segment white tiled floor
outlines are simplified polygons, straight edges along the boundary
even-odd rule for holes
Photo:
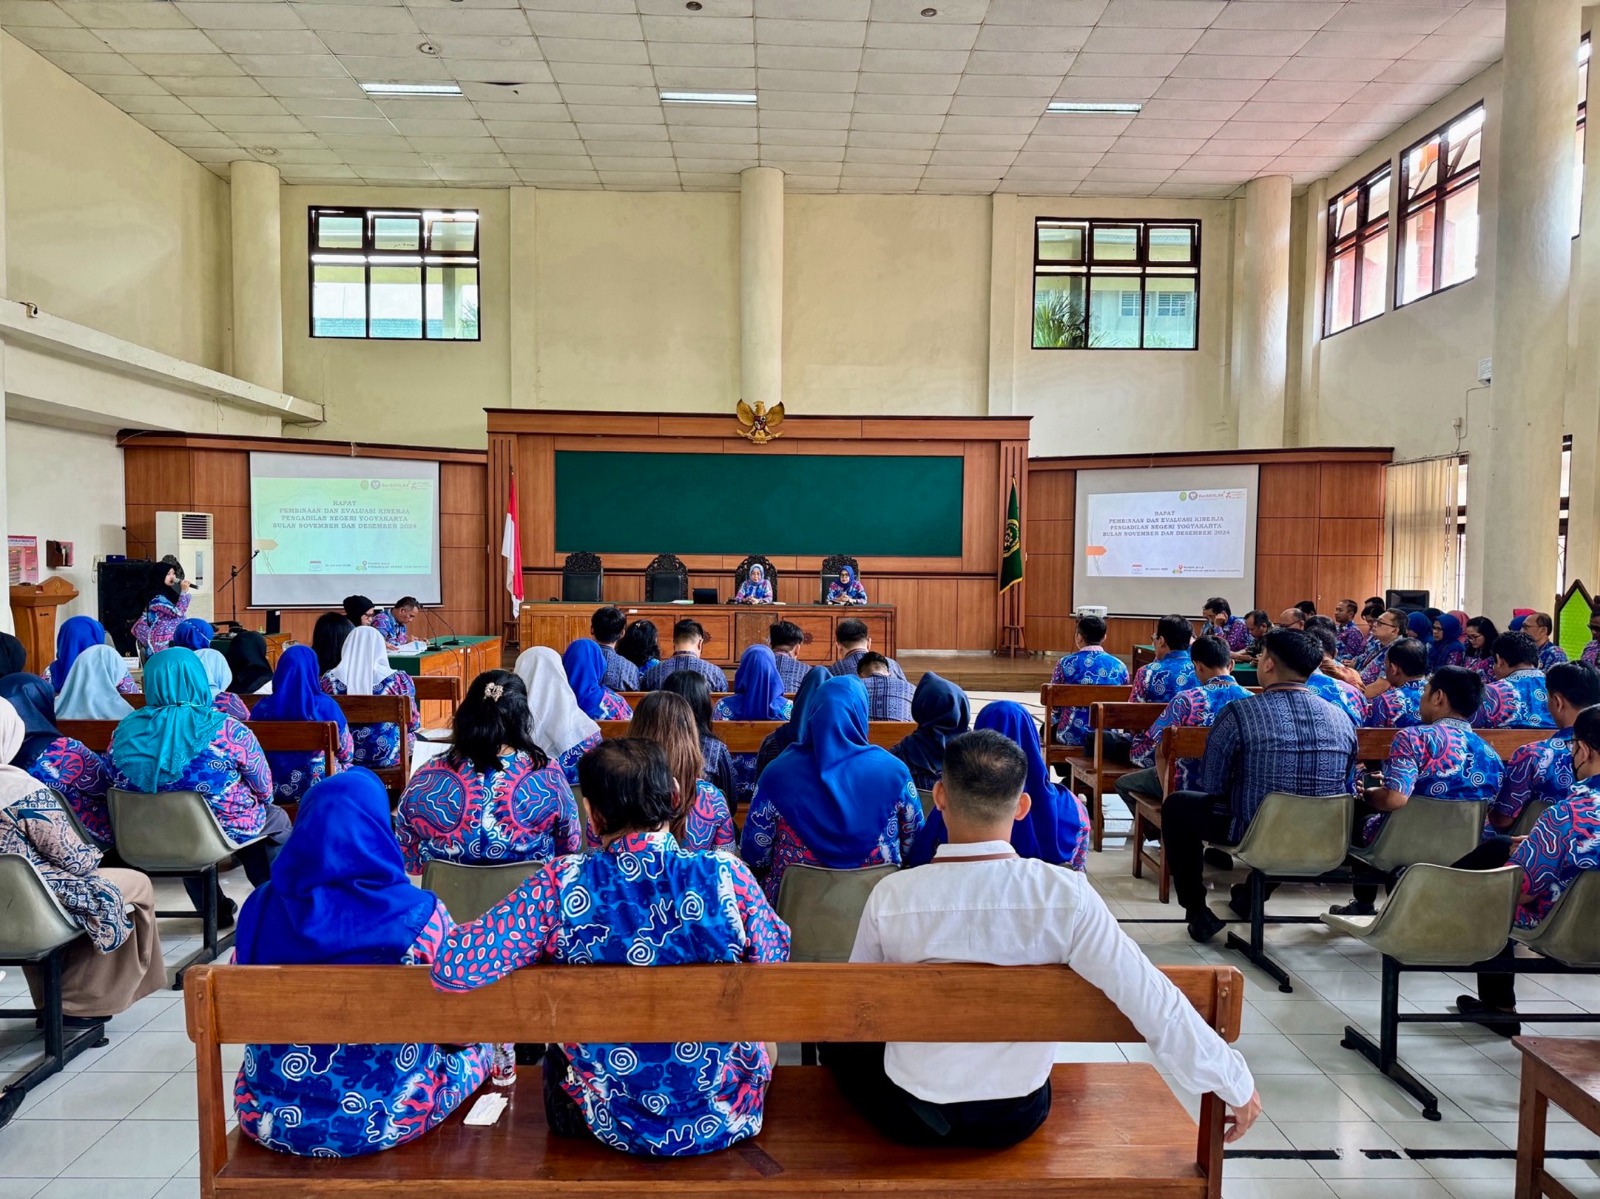
[[[1181,924],[1128,924],[1124,926],[1158,963],[1227,963],[1242,966],[1248,979],[1245,1017],[1238,1045],[1253,1066],[1266,1112],[1238,1151],[1313,1151],[1311,1159],[1230,1156],[1225,1175],[1226,1199],[1508,1199],[1515,1165],[1509,1157],[1429,1157],[1430,1150],[1507,1152],[1516,1146],[1517,1056],[1506,1041],[1482,1029],[1430,1024],[1401,1032],[1401,1059],[1440,1094],[1443,1121],[1424,1121],[1416,1104],[1339,1042],[1347,1022],[1375,1031],[1379,985],[1377,956],[1317,925],[1269,928],[1269,948],[1294,976],[1296,989],[1288,995],[1234,953],[1190,943]],[[86,1052],[31,1094],[12,1123],[0,1131],[0,1199],[185,1199],[198,1194],[193,1059],[178,994],[166,990],[149,997],[108,1025],[109,1046]],[[1108,845],[1106,853],[1091,856],[1090,873],[1119,918],[1176,919],[1178,909],[1155,902],[1154,886],[1131,878],[1127,850]],[[1600,977],[1520,979],[1519,996],[1526,1010],[1600,1010]],[[0,1085],[18,1076],[40,1050],[31,1022],[0,1021]],[[1443,1010],[1471,980],[1429,975],[1403,981],[1404,1001]],[[1285,887],[1273,898],[1273,912],[1312,914],[1348,897],[1334,888]],[[1600,1160],[1555,1159],[1550,1168],[1581,1196],[1600,1197]],[[1600,1141],[1553,1108],[1549,1144],[1555,1150],[1600,1151]],[[1149,1059],[1144,1046],[1063,1045],[1061,1060]],[[169,962],[188,954],[195,944],[195,922],[165,921],[162,928]],[[27,1003],[20,972],[13,970],[0,985],[0,1007]],[[1593,1035],[1597,1026],[1552,1024],[1539,1027],[1550,1035]],[[181,907],[178,887],[160,883],[161,907]],[[236,871],[223,885],[239,899],[249,886]],[[228,1079],[238,1069],[239,1049],[223,1052]],[[1222,912],[1227,878],[1219,878],[1215,909]]]

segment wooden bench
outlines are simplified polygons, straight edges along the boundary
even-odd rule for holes
[[[1127,703],[1132,689],[1127,685],[1046,684],[1040,688],[1040,703],[1044,710],[1044,727],[1042,741],[1046,762],[1052,765],[1068,765],[1079,760],[1087,760],[1090,752],[1083,747],[1064,745],[1056,739],[1056,727],[1061,708],[1088,708],[1097,703]]]
[[[766,737],[786,723],[781,721],[716,721],[713,725],[713,732],[727,747],[731,753],[757,753]],[[871,721],[867,727],[870,743],[887,749],[914,732],[917,727],[914,722]],[[622,738],[629,736],[630,721],[598,721],[604,739]]]
[[[326,772],[333,773],[338,769],[337,755],[338,733],[337,725],[330,721],[253,721],[245,723],[265,752],[291,752],[324,753],[329,764]],[[119,722],[106,720],[58,720],[57,725],[63,735],[74,738],[96,753],[103,754],[109,750],[113,735]]]
[[[786,964],[526,969],[486,988],[459,995],[435,992],[423,967],[194,967],[185,980],[187,1029],[196,1047],[201,1195],[472,1197],[673,1195],[674,1199],[883,1194],[974,1198],[999,1194],[1221,1199],[1224,1104],[1215,1094],[1202,1097],[1198,1127],[1151,1064],[1078,1062],[1053,1068],[1053,1115],[1031,1139],[1005,1152],[906,1148],[884,1140],[849,1106],[824,1067],[779,1066],[767,1095],[762,1134],[722,1153],[675,1159],[630,1157],[591,1140],[549,1137],[545,1122],[540,1069],[523,1070],[506,1113],[493,1128],[468,1128],[462,1121],[471,1100],[441,1125],[408,1146],[350,1159],[294,1157],[265,1149],[227,1128],[233,1081],[222,1077],[222,1044],[720,1041],[731,1037],[789,1042],[857,1042],[958,1034],[967,1041],[1128,1042],[1140,1036],[1103,993],[1062,966]],[[1167,967],[1163,971],[1226,1041],[1237,1038],[1244,981],[1235,968]],[[928,996],[938,995],[938,1019],[930,1019]]]
[[[438,702],[447,704],[452,717],[460,703],[462,687],[461,680],[454,675],[413,675],[412,680],[418,702]]]
[[[1544,1170],[1546,1127],[1549,1103],[1554,1102],[1592,1133],[1600,1133],[1600,1042],[1588,1039],[1531,1037],[1515,1037],[1512,1042],[1522,1054],[1515,1199],[1540,1199],[1547,1195],[1562,1199],[1576,1199],[1575,1193]]]

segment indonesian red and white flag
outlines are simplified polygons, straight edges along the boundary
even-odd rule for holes
[[[505,562],[505,586],[511,597],[511,614],[514,619],[518,617],[524,596],[523,583],[523,569],[518,522],[518,504],[516,480],[514,473],[511,478],[502,539],[501,554]]]

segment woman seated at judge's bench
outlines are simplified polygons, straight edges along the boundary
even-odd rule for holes
[[[606,668],[605,656],[599,645],[591,639],[583,638],[572,642],[562,656],[563,667],[579,706],[590,718],[597,720],[628,720],[634,715],[630,704],[615,692],[604,686],[603,680]]]
[[[829,583],[825,602],[830,605],[864,605],[868,603],[868,597],[855,569],[848,564],[842,564],[839,569],[837,579]]]
[[[177,562],[165,560],[152,564],[146,587],[146,609],[132,627],[132,635],[147,657],[168,648],[178,625],[185,617],[190,603],[190,586]]]
[[[515,661],[513,671],[522,681],[526,690],[532,739],[561,770],[570,787],[578,786],[578,763],[587,751],[600,744],[603,738],[599,727],[579,706],[565,672],[561,657],[551,647],[535,646],[523,651]]]
[[[775,599],[771,583],[766,577],[765,568],[758,564],[752,564],[743,583],[739,587],[731,602],[736,604],[761,605],[774,603]]]
[[[841,675],[823,683],[804,719],[799,742],[786,749],[762,774],[742,833],[741,854],[762,881],[768,898],[776,902],[784,870],[793,865],[812,865],[841,870],[903,862],[924,822],[921,803],[906,764],[868,741],[867,693],[858,679]]]
[[[420,726],[420,714],[415,698],[415,687],[409,675],[391,669],[381,634],[369,625],[361,625],[352,630],[344,644],[340,663],[320,680],[323,691],[332,696],[404,696],[409,698],[410,717],[405,729],[394,723],[352,724],[351,729],[354,742],[354,764],[378,768],[394,767],[400,762],[402,735],[413,742]]]
[[[397,834],[407,870],[418,875],[432,859],[467,864],[544,861],[583,850],[579,810],[564,773],[532,738],[526,686],[515,673],[492,669],[477,676],[453,716],[451,748],[419,767],[405,788],[396,813]]]

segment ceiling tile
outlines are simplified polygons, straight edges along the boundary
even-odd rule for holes
[[[938,135],[931,132],[884,132],[858,129],[850,131],[848,146],[868,150],[909,150],[927,151],[933,148]]]
[[[943,95],[864,94],[856,97],[855,113],[893,113],[909,115],[942,115],[948,111],[951,97]]]
[[[533,62],[542,62],[544,58],[539,41],[529,34],[518,37],[506,36],[445,35],[429,38],[441,57],[452,60]],[[389,51],[379,50],[368,52],[385,53]]]
[[[1154,119],[1142,114],[1129,124],[1124,140],[1131,138],[1162,140],[1204,138],[1216,135],[1227,124],[1223,119],[1203,120],[1174,120]]]
[[[412,17],[421,30],[431,35],[527,36],[532,32],[525,12],[517,8],[493,9],[467,7],[461,3],[439,8],[416,8]]]
[[[1343,0],[1233,0],[1210,26],[1214,30],[1318,30],[1343,6]]]
[[[38,0],[0,0],[0,24],[8,30],[17,27],[44,28],[71,28],[78,27],[77,21],[52,3],[42,3]]]
[[[1087,169],[1095,166],[1104,155],[1100,152],[1047,152],[1025,151],[1018,154],[1011,169],[1012,174],[1020,170],[1036,170]]]
[[[780,91],[808,91],[842,93],[854,92],[858,76],[856,72],[818,71],[802,71],[757,67],[757,81],[759,90],[764,95],[768,88]]]
[[[1082,46],[1085,51],[1092,53],[1137,54],[1182,54],[1195,45],[1202,35],[1202,30],[1189,28],[1159,29],[1108,26],[1103,25],[1094,29]]]
[[[1189,121],[1220,122],[1233,116],[1241,106],[1242,101],[1226,100],[1177,99],[1163,98],[1162,89],[1158,89],[1158,96],[1145,101],[1143,110],[1138,119],[1139,125],[1160,124],[1175,124]],[[1182,81],[1189,83],[1210,81]]]
[[[1350,99],[1361,90],[1362,84],[1348,81],[1308,81],[1273,79],[1267,81],[1252,99],[1255,103],[1270,102],[1315,103],[1341,103]]]
[[[970,54],[966,70],[967,75],[983,75],[1064,76],[1072,66],[1076,55],[1071,52],[983,51],[975,51]]]
[[[85,73],[74,73],[74,77],[85,86],[102,95],[167,95],[167,89],[153,79],[138,73],[119,75],[100,75]]]
[[[1440,4],[1395,3],[1391,0],[1385,3],[1348,3],[1326,23],[1325,29],[1335,31],[1429,34],[1439,29],[1451,15],[1452,9]]]
[[[588,155],[522,155],[508,154],[508,160],[512,167],[519,170],[588,170],[593,167]]]
[[[1477,63],[1455,61],[1436,61],[1413,59],[1403,59],[1390,64],[1374,77],[1379,82],[1415,82],[1432,84],[1447,89],[1463,84],[1482,68]]]
[[[276,3],[206,0],[199,2],[180,0],[176,7],[197,27],[210,30],[293,30],[305,27],[291,4]]]
[[[1434,32],[1447,35],[1486,37],[1503,39],[1505,16],[1503,8],[1485,7],[1473,7],[1457,10]]]
[[[267,81],[240,75],[228,77],[156,76],[154,82],[173,94],[181,96],[215,95],[232,96],[262,96],[268,94],[264,85]]]
[[[938,74],[958,74],[967,66],[968,52],[964,50],[914,50],[867,48],[863,54],[859,69],[870,72]]]
[[[337,3],[296,3],[291,6],[296,16],[308,27],[318,31],[384,34],[417,33],[421,31],[410,11],[402,7],[384,7],[373,5]]]
[[[1046,114],[1039,122],[1034,137],[1058,137],[1081,136],[1108,138],[1120,136],[1128,130],[1132,123],[1132,118],[1113,115]]]
[[[1033,132],[1038,123],[1037,115],[1023,118],[969,116],[953,115],[947,116],[941,133],[947,135],[956,134],[982,136],[1010,137],[1020,135],[1025,136]]]
[[[1263,80],[1274,77],[1288,60],[1279,56],[1187,55],[1172,72],[1174,78],[1199,78],[1229,80]]]
[[[205,32],[195,29],[142,29],[96,28],[95,33],[111,50],[125,54],[214,54],[220,51]]]
[[[824,47],[760,44],[753,49],[759,67],[783,70],[820,71],[828,72],[837,71],[854,72],[859,70],[864,51],[860,48],[842,47]]]
[[[854,100],[853,95],[837,93],[801,91],[788,91],[781,89],[770,90],[763,88],[760,93],[760,104],[763,111],[791,110],[796,111],[851,111]]]
[[[1077,51],[1083,48],[1092,31],[1089,27],[1069,26],[1021,26],[986,23],[981,29],[974,45],[977,50],[1003,52],[1027,51],[1060,53]]]
[[[61,11],[80,24],[91,29],[183,29],[192,27],[191,22],[175,5],[157,0],[60,0],[58,6]],[[48,7],[39,0],[31,0],[36,8]]]
[[[1223,102],[1233,101],[1242,102],[1251,98],[1261,88],[1262,80],[1258,78],[1194,78],[1174,77],[1168,79],[1157,89],[1156,98],[1179,101],[1196,100]]]
[[[933,23],[966,23],[975,24],[983,20],[990,0],[937,0],[936,16],[932,18],[921,17],[921,13],[928,5],[929,0],[872,0],[870,19],[876,22]]]
[[[259,83],[262,90],[267,94],[278,97],[291,97],[303,99],[336,99],[351,100],[364,98],[364,94],[353,79],[313,78],[291,78],[266,76],[254,81],[248,80],[243,82]]]
[[[1427,60],[1472,62],[1486,65],[1496,61],[1501,57],[1502,45],[1498,38],[1440,35],[1436,34],[1425,37],[1406,53],[1411,57]]]
[[[1207,28],[1225,9],[1224,0],[1112,0],[1100,18],[1100,25],[1146,27],[1159,29],[1176,27]]]
[[[558,104],[562,102],[561,89],[552,83],[471,81],[459,74],[455,76],[461,84],[464,96],[476,104],[487,103],[515,105]],[[525,66],[518,70],[517,74],[526,74],[529,69]]]
[[[719,44],[652,42],[647,45],[647,56],[656,66],[747,67],[757,65],[756,48],[753,44]]]
[[[1119,78],[1164,76],[1174,71],[1184,59],[1178,54],[1112,54],[1083,51],[1076,56],[1070,68],[1070,74],[1080,76],[1115,77]],[[1173,0],[1174,3],[1183,3],[1187,0]]]
[[[843,147],[847,144],[848,130],[827,130],[772,128],[762,127],[759,132],[758,142],[763,145],[821,147]]]
[[[1309,31],[1253,31],[1212,29],[1204,32],[1193,46],[1193,54],[1206,54],[1272,56],[1293,55],[1315,35]]]
[[[957,95],[1012,97],[1034,97],[1047,98],[1054,95],[1061,82],[1061,78],[1058,74],[1035,75],[980,75],[966,74],[957,87]]]
[[[424,138],[443,138],[484,139],[489,136],[486,126],[479,120],[456,120],[440,118],[392,118],[391,122],[395,130],[409,139]]]
[[[528,11],[526,15],[534,33],[539,36],[591,39],[637,40],[644,36],[641,20],[637,15],[607,14],[567,11]],[[702,37],[686,40],[707,41],[725,39],[710,37]],[[717,20],[709,17],[705,22],[709,26]],[[662,18],[647,18],[648,21],[658,21]]]
[[[659,85],[672,86],[664,80],[659,80],[650,66],[600,63],[551,62],[548,69],[559,85],[587,85],[655,88]],[[754,71],[748,70],[742,73],[753,85]]]
[[[1093,27],[1108,8],[1107,0],[991,0],[985,18],[985,25],[1042,26],[1047,25]]]
[[[1327,118],[1340,104],[1333,102],[1302,102],[1268,101],[1257,98],[1245,103],[1232,120],[1238,122],[1261,121],[1299,121],[1310,124]]]
[[[959,24],[930,21],[919,21],[914,23],[875,21],[868,25],[866,46],[874,48],[940,50],[949,51],[963,51],[971,49],[980,36],[980,26],[976,24]]]
[[[231,59],[243,72],[252,76],[346,78],[355,70],[354,64],[363,60],[349,59],[343,61],[331,54],[301,55],[236,55]],[[419,71],[415,75],[407,74],[401,78],[433,78],[437,76]],[[179,69],[169,72],[149,66],[150,73],[196,73]],[[393,77],[385,74],[363,74],[361,78],[378,79]],[[162,56],[140,56],[137,61]],[[421,59],[426,64],[433,60]],[[386,63],[392,60],[378,60]]]
[[[712,125],[754,127],[758,124],[758,111],[755,107],[712,105],[675,105],[664,108],[665,123],[670,127],[684,125]]]
[[[241,140],[247,140],[250,135],[270,133],[291,133],[304,132],[306,128],[298,118],[288,115],[259,115],[216,113],[209,116],[210,122],[216,128],[236,136]]]
[[[935,149],[939,151],[949,150],[983,152],[1020,152],[1027,139],[1027,134],[1003,135],[979,135],[940,133]]]
[[[319,135],[337,135],[360,136],[371,134],[381,134],[392,131],[392,125],[380,117],[307,116],[299,118],[304,128]]]
[[[674,144],[686,143],[695,144],[713,143],[732,144],[755,144],[758,140],[757,130],[753,128],[710,126],[675,126],[668,131]],[[843,131],[838,131],[836,135],[828,131],[799,131],[809,133],[819,133],[825,136],[837,136],[843,145]],[[791,133],[796,131],[772,131],[776,133]]]
[[[239,76],[249,73],[233,59],[220,53],[141,53],[126,55],[127,61],[143,72],[153,75],[175,75],[189,77]],[[325,56],[330,62],[334,61],[331,56]]]
[[[754,16],[754,0],[706,0],[698,14],[710,18],[727,17],[748,18]],[[636,8],[641,15],[680,16],[685,12],[685,0],[637,0]]]
[[[204,118],[191,112],[187,114],[168,114],[164,113],[132,114],[134,120],[155,132],[188,133],[207,132],[216,128]]]
[[[847,112],[815,112],[774,110],[770,108],[761,108],[758,113],[760,128],[794,128],[847,129],[851,127],[851,114]]]
[[[326,49],[319,34],[306,29],[286,30],[222,29],[209,31],[210,41],[219,49],[227,53],[256,54],[323,54]]]
[[[1274,78],[1290,80],[1347,82],[1368,82],[1392,64],[1392,59],[1375,57],[1355,58],[1318,58],[1296,57],[1288,61]]]
[[[659,66],[654,69],[654,79],[657,86],[664,89],[683,89],[700,91],[721,90],[740,92],[754,91],[756,87],[756,71],[752,68],[678,68]]]
[[[851,117],[851,130],[857,131],[920,133],[937,133],[942,127],[945,118],[943,114],[876,113],[857,110]]]
[[[659,94],[654,87],[563,84],[559,89],[567,104],[624,105],[640,105],[659,109]]]
[[[865,47],[867,22],[769,19],[758,16],[755,21],[755,41],[762,45],[788,45],[838,47]]]
[[[538,47],[549,62],[643,65],[652,61],[645,43],[607,40],[543,38],[538,40]]]
[[[1152,96],[1165,81],[1162,77],[1144,77],[1138,78],[1085,76],[1068,75],[1054,94],[1057,99],[1117,101],[1140,101]]]
[[[69,27],[55,26],[17,26],[5,25],[6,31],[27,46],[40,51],[61,51],[87,53],[106,52],[107,46],[95,33],[75,25]]]
[[[497,85],[532,85],[553,83],[547,64],[531,61],[450,59],[441,61],[441,78],[454,80],[462,84],[464,94],[472,95],[472,90],[467,85],[474,82],[489,83]],[[559,98],[553,90],[538,91],[525,89],[522,94],[530,97]],[[355,62],[379,64],[396,60],[358,60],[344,59],[347,66]],[[369,79],[375,77],[369,74],[361,77]]]
[[[1181,139],[1151,138],[1125,136],[1118,139],[1109,153],[1124,156],[1145,156],[1158,160],[1163,164],[1175,166],[1192,154],[1200,151],[1207,140],[1203,137]],[[1167,163],[1168,159],[1177,159],[1178,162]]]
[[[1033,97],[1005,97],[975,96],[959,94],[952,99],[949,111],[951,115],[992,116],[1004,116],[1013,117],[1036,116],[1044,112],[1046,101]]]
[[[192,108],[180,98],[165,94],[118,94],[110,93],[103,97],[130,115],[141,114],[191,114],[199,110],[201,115],[205,115],[204,111]]]
[[[1371,58],[1375,40],[1369,32],[1333,32],[1325,30],[1315,33],[1298,52],[1301,56],[1323,58]],[[1392,33],[1381,38],[1382,55],[1386,58],[1401,57],[1422,40],[1420,35]]]
[[[580,138],[591,143],[596,142],[623,140],[667,140],[669,136],[665,125],[633,124],[615,124],[579,121],[576,125]]]
[[[933,74],[886,73],[862,71],[856,81],[855,88],[857,96],[881,94],[906,95],[953,95],[961,79],[960,73]]]

